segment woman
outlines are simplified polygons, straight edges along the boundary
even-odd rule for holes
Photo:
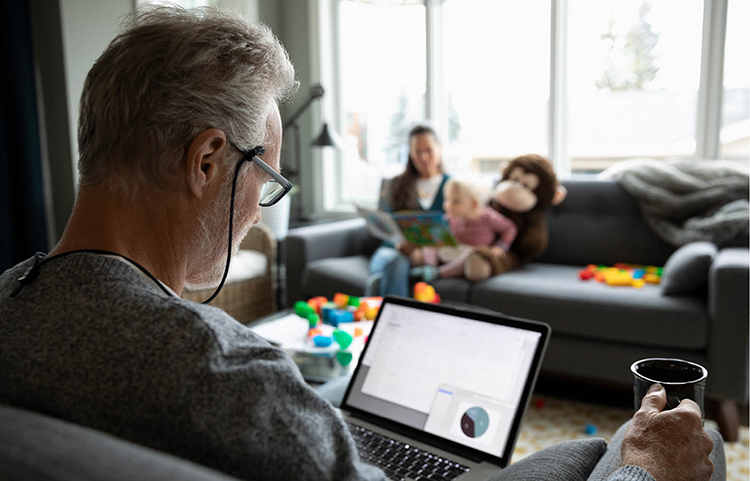
[[[396,212],[406,210],[443,211],[443,187],[449,176],[443,173],[442,158],[442,150],[435,131],[430,126],[418,125],[409,132],[409,155],[405,171],[390,182],[388,197],[388,212]],[[392,295],[409,296],[409,278],[410,264],[408,256],[416,247],[408,242],[395,246],[385,242],[374,254],[370,262],[370,275],[382,274],[377,295]]]

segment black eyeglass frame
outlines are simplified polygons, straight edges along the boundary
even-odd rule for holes
[[[293,184],[278,172],[257,156],[265,154],[265,148],[259,145],[248,151],[244,151],[238,147],[232,142],[228,140],[229,144],[243,155],[237,165],[235,173],[235,179],[243,163],[249,161],[254,162],[279,185],[263,197],[259,203],[260,207],[267,207],[272,206],[277,203],[293,188]],[[264,202],[265,198],[271,198]]]

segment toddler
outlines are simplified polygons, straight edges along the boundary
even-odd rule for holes
[[[517,228],[513,222],[487,205],[488,193],[483,187],[468,181],[449,179],[444,188],[444,205],[445,216],[455,236],[461,245],[457,247],[424,247],[413,252],[410,257],[412,264],[418,267],[411,269],[411,274],[430,282],[437,278],[446,278],[463,276],[474,281],[488,278],[492,271],[488,261],[478,256],[469,257],[475,246],[493,246],[496,255],[505,255],[516,236]]]

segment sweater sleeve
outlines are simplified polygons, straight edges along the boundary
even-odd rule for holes
[[[206,364],[199,369],[184,397],[194,438],[190,443],[195,451],[191,458],[242,479],[353,480],[385,480],[384,473],[379,469],[360,462],[355,444],[343,420],[335,409],[305,383],[297,367],[282,350],[272,347],[241,325],[244,330],[223,335],[216,333],[215,351],[208,356]]]
[[[498,234],[498,240],[494,245],[501,247],[505,252],[509,249],[515,238],[517,233],[517,227],[511,220],[489,207],[487,207],[486,210],[489,224],[494,231]]]
[[[636,466],[628,465],[618,469],[607,478],[607,481],[655,481],[655,479],[643,468]]]

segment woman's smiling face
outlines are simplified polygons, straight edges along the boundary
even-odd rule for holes
[[[442,154],[441,147],[432,134],[427,133],[424,133],[413,136],[410,140],[410,157],[421,178],[429,178],[440,173],[440,167],[442,160],[441,156]]]

